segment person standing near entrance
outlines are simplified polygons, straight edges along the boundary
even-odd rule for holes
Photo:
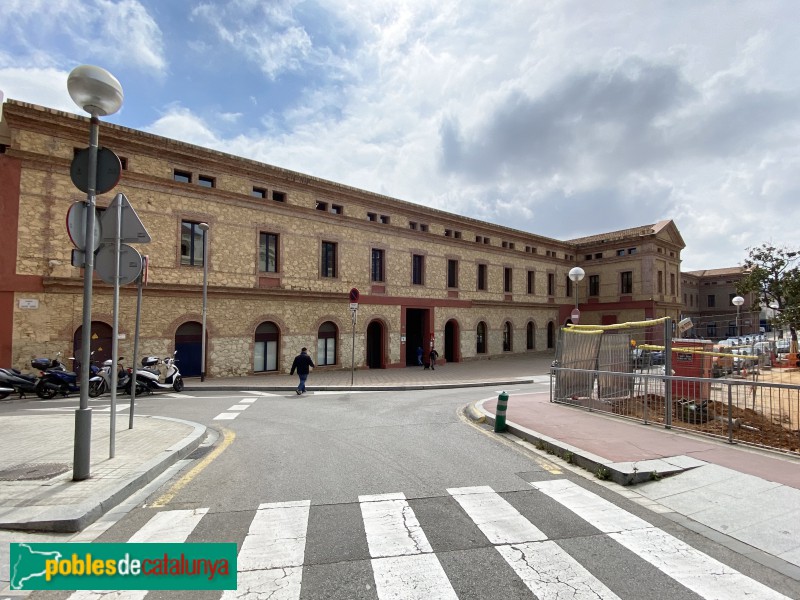
[[[429,355],[430,365],[431,370],[435,370],[435,365],[439,355],[437,351],[433,348],[432,348]]]
[[[311,358],[307,353],[307,347],[302,347],[300,354],[295,357],[290,370],[290,375],[293,375],[296,370],[299,378],[299,384],[296,390],[297,396],[306,392],[305,383],[311,369],[315,366]]]

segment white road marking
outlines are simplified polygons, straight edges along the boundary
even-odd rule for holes
[[[232,420],[239,416],[242,413],[238,412],[233,413],[229,412],[224,412],[219,414],[212,420]]]
[[[270,503],[260,505],[241,547],[238,557],[238,590],[226,590],[222,596],[223,600],[268,598],[297,599],[300,595],[310,500],[296,502]]]
[[[156,514],[139,530],[130,538],[128,542],[141,543],[184,543],[201,519],[207,512],[209,508],[163,511]],[[111,600],[142,600],[148,592],[147,590],[129,590],[112,592],[83,590],[76,592],[69,596],[69,600],[96,600],[100,599]]]
[[[702,597],[723,600],[751,597],[761,600],[788,600],[787,597],[740,573],[734,569],[699,551],[671,535],[604,499],[567,480],[553,480],[529,483],[535,488],[543,492],[610,537],[675,580]]]
[[[546,540],[547,536],[535,526],[489,486],[453,488],[447,490],[460,505],[492,544],[509,544],[525,542]]]
[[[283,396],[282,395],[282,394],[266,392],[254,390],[243,390],[242,393],[246,393],[251,394],[258,396],[279,397]]]
[[[496,546],[497,550],[532,592],[539,598],[585,598],[615,600],[619,597],[610,590],[553,541],[542,541]]]
[[[247,404],[237,404],[228,408],[229,411],[242,411],[247,409],[251,405]]]
[[[402,493],[359,496],[359,500],[369,548],[378,597],[382,599],[401,599],[422,600],[433,599],[449,600],[458,598],[438,559],[435,555],[411,507]]]

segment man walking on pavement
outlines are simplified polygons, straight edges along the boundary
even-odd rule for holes
[[[307,353],[307,348],[303,347],[300,354],[295,357],[290,371],[290,375],[293,375],[296,370],[299,378],[299,384],[296,390],[297,396],[306,392],[305,383],[311,369],[315,366],[311,358]]]

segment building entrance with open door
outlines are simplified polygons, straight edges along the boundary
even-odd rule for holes
[[[430,309],[407,308],[405,312],[406,341],[405,362],[406,366],[418,366],[417,355],[417,350],[420,346],[426,356],[430,349],[430,335],[432,330],[431,325]]]

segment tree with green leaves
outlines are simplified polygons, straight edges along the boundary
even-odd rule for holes
[[[766,243],[758,247],[748,248],[748,256],[744,263],[745,275],[738,283],[737,290],[740,294],[753,293],[752,311],[758,311],[763,307],[773,308],[776,312],[775,321],[779,324],[788,325],[791,333],[793,351],[797,352],[797,329],[800,322],[800,263],[800,251],[784,247],[779,247]]]

